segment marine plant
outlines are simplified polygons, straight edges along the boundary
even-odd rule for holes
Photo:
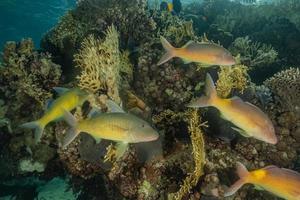
[[[282,111],[288,111],[294,113],[295,113],[296,117],[297,115],[300,116],[300,72],[299,68],[290,68],[285,70],[284,70],[277,73],[270,78],[265,81],[264,83],[271,91],[274,95],[275,100],[280,103],[280,107]]]
[[[248,69],[248,67],[244,65],[239,64],[230,67],[226,66],[221,66],[219,71],[218,74],[218,80],[216,84],[216,86],[217,92],[219,96],[225,98],[229,96],[233,90],[237,90],[243,94],[244,88],[245,90],[249,83],[249,77],[247,73]]]
[[[230,52],[235,56],[239,55],[240,57],[240,62],[243,64],[249,66],[251,70],[252,69],[268,66],[276,61],[278,54],[276,50],[270,45],[265,44],[258,42],[254,42],[247,36],[245,37],[240,37],[236,38],[229,48]]]

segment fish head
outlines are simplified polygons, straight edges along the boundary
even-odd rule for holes
[[[226,50],[227,51],[221,51],[223,52],[219,54],[216,58],[216,63],[218,63],[225,66],[230,66],[236,64],[235,58],[232,56],[230,52]]]
[[[140,142],[147,142],[157,140],[159,137],[159,135],[157,131],[145,121],[141,122],[143,123],[140,123],[132,128],[130,132],[131,132],[132,136],[133,139],[135,143]]]
[[[276,144],[278,142],[277,135],[276,137],[274,126],[271,124],[267,124],[263,126],[258,128],[259,130],[258,129],[258,134],[255,134],[257,139],[258,139],[265,142],[272,144]]]

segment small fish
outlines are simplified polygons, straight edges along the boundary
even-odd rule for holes
[[[226,197],[234,194],[240,188],[247,183],[255,184],[256,188],[265,190],[270,192],[279,197],[289,200],[300,200],[300,175],[298,172],[283,168],[279,168],[273,165],[265,167],[264,168],[252,171],[249,172],[244,165],[238,162],[237,165],[237,174],[239,175],[240,179],[236,182],[225,192],[224,196]]]
[[[191,101],[187,106],[196,108],[212,106],[218,109],[221,113],[222,118],[232,122],[237,127],[231,127],[245,137],[253,137],[271,144],[277,144],[277,136],[276,138],[274,127],[271,121],[266,114],[263,113],[259,108],[248,102],[242,101],[239,97],[235,97],[228,99],[223,99],[217,96],[217,93],[211,76],[207,73],[206,80],[206,84],[205,93],[206,95]]]
[[[88,119],[82,120],[77,122],[70,112],[66,111],[64,116],[66,121],[71,127],[68,131],[62,145],[63,149],[72,142],[80,132],[85,132],[91,135],[98,142],[102,139],[112,140],[118,142],[117,151],[117,158],[120,158],[126,150],[128,146],[128,143],[136,143],[153,141],[158,139],[159,135],[147,122],[131,114],[125,112],[113,102],[109,101],[110,107],[114,107],[111,113],[92,113]]]
[[[221,65],[228,66],[233,65],[235,64],[235,60],[234,58],[229,51],[224,48],[223,47],[216,44],[205,42],[201,43],[197,43],[192,41],[190,41],[182,47],[180,48],[176,48],[171,45],[165,38],[161,36],[161,42],[166,52],[162,57],[158,63],[157,65],[161,65],[169,60],[174,57],[178,57],[182,59],[183,59],[184,63],[187,64],[191,62],[198,62],[207,65]]]
[[[39,142],[43,132],[45,126],[50,122],[58,120],[62,118],[64,113],[64,109],[69,111],[84,103],[85,100],[87,99],[88,95],[87,93],[77,88],[73,89],[68,89],[59,87],[55,87],[54,89],[60,95],[57,99],[53,101],[48,104],[48,108],[45,114],[39,119],[35,121],[22,124],[20,127],[23,128],[35,129],[35,142]]]

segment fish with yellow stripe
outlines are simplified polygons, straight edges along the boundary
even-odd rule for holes
[[[66,136],[63,141],[62,147],[65,148],[82,132],[88,133],[90,135],[98,142],[103,139],[111,140],[117,142],[116,157],[119,158],[123,155],[127,148],[129,143],[133,143],[148,142],[153,141],[158,139],[159,135],[157,131],[147,122],[140,118],[132,114],[126,113],[116,104],[112,101],[108,100],[107,104],[111,111],[107,113],[92,112],[87,119],[76,121],[75,117],[69,112],[65,111],[64,117],[66,122],[72,127],[67,131]]]
[[[39,142],[42,135],[44,129],[47,124],[53,121],[55,121],[63,118],[64,112],[66,110],[70,111],[78,106],[82,105],[89,95],[84,91],[78,88],[70,89],[58,87],[53,88],[60,96],[55,100],[50,103],[49,104],[48,108],[43,116],[39,119],[35,121],[22,124],[20,127],[23,128],[35,129],[35,142]]]
[[[191,62],[197,62],[207,66],[216,65],[230,66],[235,64],[236,63],[234,58],[229,51],[222,47],[222,46],[212,43],[205,42],[199,43],[193,42],[195,41],[190,41],[182,47],[180,48],[176,48],[171,45],[162,35],[161,37],[161,42],[163,47],[166,51],[166,52],[161,58],[157,64],[157,65],[161,65],[169,60],[174,57],[178,57],[182,59],[183,59],[184,63],[187,64]]]
[[[240,188],[245,184],[249,183],[255,185],[258,189],[262,189],[268,191],[277,196],[289,200],[300,200],[300,175],[298,172],[283,168],[278,167],[273,165],[265,167],[264,168],[252,171],[249,172],[243,164],[238,162],[237,165],[237,174],[239,175],[240,179],[236,182],[226,191],[224,195],[225,197],[233,195]]]
[[[237,127],[231,127],[245,137],[253,137],[271,144],[277,144],[277,138],[275,134],[275,130],[273,125],[271,121],[268,116],[257,107],[249,102],[245,102],[238,97],[234,97],[229,99],[225,99],[218,97],[214,84],[213,80],[208,73],[206,77],[206,82],[205,95],[199,98],[193,100],[186,106],[191,107],[195,107],[195,108],[212,106],[216,108],[221,112],[221,116],[225,119],[233,123]]]

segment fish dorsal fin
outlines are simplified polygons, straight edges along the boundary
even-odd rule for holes
[[[62,87],[54,87],[53,89],[60,95],[61,95],[70,90],[70,89]]]
[[[96,107],[93,107],[90,111],[87,116],[88,118],[92,118],[101,114],[102,113],[100,109]]]
[[[232,102],[239,103],[244,103],[242,99],[240,98],[241,97],[235,96],[230,99]]]
[[[284,168],[279,168],[282,170],[288,173],[298,176],[300,179],[300,173],[296,171],[290,169]]]
[[[268,170],[276,168],[279,169],[277,166],[273,165],[269,165],[263,168],[264,170]]]
[[[107,100],[106,104],[107,108],[108,106],[109,112],[118,113],[125,113],[125,111],[118,105],[113,101],[111,100]]]
[[[183,46],[182,47],[182,48],[186,48],[188,46],[195,43],[195,42],[191,40],[189,41]]]

